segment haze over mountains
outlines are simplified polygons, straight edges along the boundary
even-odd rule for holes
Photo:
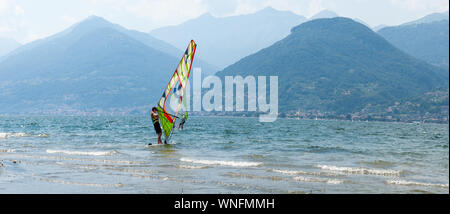
[[[300,24],[307,20],[306,18],[287,11],[279,11],[269,7],[254,14],[217,18],[208,13],[179,25],[160,28],[149,32],[152,36],[165,41],[179,48],[184,45],[182,41],[195,38],[200,47],[204,47],[205,51],[197,54],[199,57],[218,67],[222,68],[235,62],[241,58],[257,51],[272,44],[288,35],[291,28],[296,25]]]
[[[198,44],[194,65],[209,74],[219,71],[218,76],[239,75],[244,77],[248,75],[279,75],[279,108],[282,113],[308,112],[318,115],[338,115],[342,114],[361,115],[385,114],[387,110],[408,116],[418,111],[422,115],[430,115],[430,109],[448,118],[448,19],[440,22],[426,17],[419,23],[386,28],[376,33],[362,24],[363,20],[343,18],[320,18],[309,21],[305,18],[292,13],[267,8],[254,14],[231,17],[217,18],[207,14],[179,25],[156,30],[150,34],[124,28],[100,17],[92,16],[55,35],[23,45],[0,58],[0,114],[48,113],[53,114],[106,113],[125,114],[146,112],[156,103],[175,68],[188,42],[193,38]],[[329,11],[323,11],[314,17],[334,17],[339,15]],[[151,36],[156,32],[163,32],[160,39]],[[212,65],[217,62],[226,68],[220,69]]]
[[[449,20],[449,11],[442,13],[433,13],[426,16],[417,20],[416,20],[402,24],[403,26],[408,25],[422,24],[426,23],[430,23],[443,20]]]
[[[151,35],[176,47],[180,48],[184,45],[181,41],[195,37],[197,42],[207,50],[203,53],[199,53],[199,57],[216,66],[222,69],[244,57],[254,53],[262,49],[267,47],[289,35],[291,28],[307,21],[324,18],[332,18],[340,16],[336,13],[329,10],[324,10],[319,12],[308,19],[304,17],[288,11],[281,11],[269,7],[252,14],[218,18],[208,13],[201,16],[178,25],[159,28],[151,31]],[[360,19],[353,19],[369,27],[369,25]]]
[[[395,46],[407,53],[417,58],[425,61],[434,65],[449,69],[449,21],[448,12],[444,13],[437,13],[426,16],[418,20],[406,23],[399,26],[381,28],[378,32],[382,36]]]
[[[449,20],[449,12],[447,11],[448,12],[438,13],[433,13],[423,17],[419,19],[404,23],[398,26],[400,26],[413,25],[429,23],[436,22],[436,21]],[[381,24],[373,28],[374,31],[377,32],[382,29],[388,27],[396,27],[394,26],[389,26],[385,24]]]
[[[407,25],[403,25],[395,27],[387,27],[380,30],[377,32],[398,48],[415,57],[437,66],[443,67],[448,69],[449,65],[449,21],[447,20],[436,21],[436,22],[416,24]]]
[[[336,13],[332,11],[328,10],[323,10],[313,16],[308,19],[311,20],[326,18],[333,18],[338,17],[340,16]]]
[[[163,42],[151,37],[147,34],[128,30],[98,17],[92,16],[80,23],[50,37],[30,43],[19,48],[7,55],[0,63],[0,99],[1,113],[8,112],[16,113],[27,112],[41,112],[54,113],[55,111],[72,112],[86,111],[91,112],[95,111],[128,112],[144,106],[154,105],[162,93],[163,89],[179,62],[183,52],[178,50]],[[201,66],[205,70],[209,69],[204,65],[194,64],[194,66]]]
[[[319,19],[304,23],[292,29],[292,33],[284,39],[267,48],[245,58],[217,73],[220,77],[238,75],[269,76],[274,75],[279,77],[279,107],[282,112],[320,112],[324,114],[355,114],[378,113],[398,101],[399,102],[406,98],[417,96],[438,87],[448,87],[448,72],[411,57],[393,46],[380,36],[365,26],[350,19],[344,18],[334,18],[332,19]]]

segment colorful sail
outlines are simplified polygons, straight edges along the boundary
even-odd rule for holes
[[[165,139],[165,142],[167,142],[171,135],[177,118],[181,118],[180,113],[181,105],[183,101],[193,61],[195,53],[196,47],[195,41],[191,40],[179,64],[171,78],[161,98],[158,103],[158,112],[160,123],[162,127]],[[185,110],[185,114],[187,114],[186,108]]]

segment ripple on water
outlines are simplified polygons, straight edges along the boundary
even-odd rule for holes
[[[113,188],[121,177],[129,178],[125,189],[114,190],[118,192],[139,192],[147,188],[152,181],[170,184],[184,183],[201,184],[184,186],[194,192],[200,192],[261,193],[287,193],[308,193],[312,189],[316,193],[435,193],[448,192],[448,125],[424,124],[420,126],[389,123],[293,120],[278,119],[277,123],[259,123],[257,119],[227,118],[191,117],[185,126],[186,130],[176,132],[173,137],[179,145],[171,147],[147,147],[147,143],[157,141],[149,117],[55,117],[4,119],[0,115],[0,170],[14,174],[9,184],[0,184],[0,189],[12,192],[35,175],[45,179],[38,181],[65,184],[55,185],[55,192],[68,192],[74,189],[68,185]],[[160,188],[152,191],[164,193]],[[28,125],[34,121],[39,125]],[[151,182],[141,180],[151,178]],[[42,189],[34,188],[35,193]]]
[[[445,188],[449,188],[449,184],[448,183],[446,184],[428,183],[418,182],[414,181],[400,180],[387,180],[386,182],[389,184],[395,185],[412,186],[423,186],[436,187]]]
[[[395,163],[387,161],[381,160],[376,160],[372,161],[361,161],[362,164],[364,164],[375,167],[392,167],[396,165]]]
[[[344,182],[343,180],[333,179],[327,179],[312,177],[297,176],[297,177],[292,178],[296,181],[301,182],[307,182],[320,183],[324,183],[336,185],[339,184],[343,184]]]
[[[395,170],[381,169],[375,169],[365,168],[359,167],[361,168],[342,167],[327,165],[317,165],[317,167],[323,170],[345,173],[346,174],[354,174],[371,175],[390,176],[394,176],[398,177],[401,176],[402,171]]]
[[[118,152],[114,150],[112,151],[83,151],[65,150],[55,150],[47,149],[46,152],[50,154],[59,153],[71,155],[91,156],[106,156],[113,155],[117,153]]]

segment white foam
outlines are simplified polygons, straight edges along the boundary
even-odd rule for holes
[[[176,168],[191,169],[203,169],[208,167],[205,166],[199,166],[185,165],[179,165],[175,167],[178,167]]]
[[[333,180],[328,180],[327,183],[330,184],[341,184],[344,182],[342,180],[332,179]]]
[[[302,171],[286,170],[272,169],[273,172],[275,172],[288,175],[318,175],[321,173],[308,172]]]
[[[30,136],[29,134],[18,132],[20,133],[8,133],[0,132],[0,139],[4,139],[12,137],[26,137]]]
[[[212,160],[199,160],[187,158],[181,158],[180,161],[193,163],[209,165],[219,165],[224,166],[243,167],[254,167],[262,165],[262,163],[260,162],[248,162],[230,161]]]
[[[416,182],[412,181],[400,180],[387,180],[386,182],[389,184],[397,185],[414,186],[431,186],[436,187],[449,188],[449,184],[444,184],[426,183]]]
[[[12,133],[11,132],[10,137],[27,137],[31,135],[24,133],[23,133]]]
[[[343,182],[342,180],[332,179],[326,179],[314,178],[298,176],[293,178],[294,180],[302,182],[315,182],[331,184],[342,184]]]
[[[37,136],[44,138],[50,137],[49,136],[49,134],[40,134]]]
[[[103,156],[112,155],[118,152],[114,151],[99,151],[95,152],[91,151],[79,151],[61,150],[51,150],[49,149],[45,151],[50,154],[56,153],[60,153],[72,155],[77,155],[94,156]]]
[[[389,176],[400,176],[401,172],[396,170],[377,169],[361,168],[341,167],[336,166],[318,165],[317,167],[324,170],[339,172],[343,173],[354,174],[374,175]]]

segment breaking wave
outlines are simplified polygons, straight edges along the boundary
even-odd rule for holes
[[[18,132],[20,133],[8,133],[0,132],[0,139],[4,139],[12,137],[26,137],[30,136],[29,134]]]
[[[334,166],[322,165],[318,165],[317,167],[323,170],[345,173],[350,174],[355,174],[372,175],[391,176],[399,176],[401,175],[401,171],[394,170],[378,169],[360,168],[342,167]]]
[[[209,167],[207,166],[200,166],[184,165],[178,165],[174,167],[177,167],[175,168],[190,169],[204,169]]]
[[[320,175],[320,173],[316,172],[310,172],[300,171],[288,170],[272,169],[271,170],[271,171],[282,174],[291,175]]]
[[[187,158],[181,158],[180,161],[193,163],[209,165],[219,165],[223,166],[242,167],[254,167],[262,165],[262,162],[248,162],[230,161],[212,160],[199,160]]]
[[[48,138],[49,136],[49,134],[38,134],[39,137],[44,138]]]
[[[397,185],[414,186],[429,186],[436,187],[449,188],[449,184],[444,184],[426,183],[416,182],[412,181],[400,180],[387,180],[386,182],[389,184]]]

